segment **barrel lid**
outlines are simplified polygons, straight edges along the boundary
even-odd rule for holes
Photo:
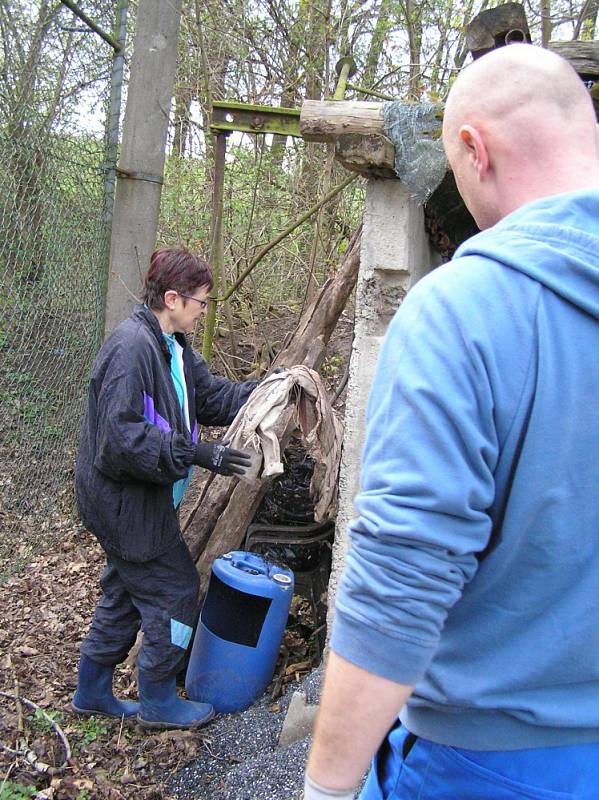
[[[294,584],[294,576],[292,571],[284,566],[273,562],[259,554],[247,551],[230,551],[221,555],[213,562],[212,571],[217,573],[222,579],[226,576],[225,580],[244,580],[249,577],[252,586],[258,588],[262,582],[270,582],[283,589],[292,589]],[[248,589],[250,584],[245,584]]]
[[[274,581],[281,584],[288,585],[292,583],[292,578],[290,575],[282,573],[274,573],[270,576]]]

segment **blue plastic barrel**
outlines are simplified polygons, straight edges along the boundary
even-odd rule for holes
[[[219,714],[243,710],[265,691],[273,675],[293,595],[294,580],[292,570],[275,565],[257,554],[241,551],[234,551],[214,560],[208,589],[198,623],[186,676],[185,689],[191,700],[211,703]]]

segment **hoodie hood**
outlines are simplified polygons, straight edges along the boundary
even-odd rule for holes
[[[459,247],[453,259],[474,255],[490,258],[527,275],[594,317],[599,319],[599,189],[579,191],[550,196],[525,205],[505,217],[493,227],[474,236]]]

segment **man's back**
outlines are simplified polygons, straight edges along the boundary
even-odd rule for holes
[[[423,281],[413,292],[388,333],[370,398],[362,491],[357,500],[358,518],[352,525],[353,544],[339,595],[332,648],[346,659],[407,683],[426,670],[402,717],[410,731],[434,741],[465,747],[505,749],[598,740],[599,708],[592,700],[599,694],[599,605],[597,601],[599,495],[594,491],[599,435],[599,360],[594,357],[599,339],[599,291],[599,192],[556,197],[529,205],[465,245],[454,261]],[[381,503],[382,492],[401,498],[400,504]],[[538,237],[536,216],[543,219],[543,239]],[[568,212],[574,221],[562,223]]]
[[[350,552],[340,589],[322,706],[308,772],[325,795],[356,783],[366,759],[400,710],[405,727],[389,732],[362,797],[410,798],[551,797],[595,798],[599,752],[599,605],[596,583],[599,565],[597,477],[599,436],[597,343],[599,339],[599,135],[590,96],[572,68],[558,56],[528,45],[516,45],[488,54],[462,72],[450,92],[444,115],[443,142],[460,194],[483,232],[464,245],[451,263],[420,282],[404,301],[386,337],[369,408],[368,434]],[[464,779],[483,773],[485,789]]]

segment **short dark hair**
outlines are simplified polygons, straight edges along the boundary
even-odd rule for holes
[[[213,279],[209,265],[204,259],[184,247],[171,246],[157,249],[151,256],[150,265],[145,277],[142,295],[143,302],[153,309],[160,310],[165,307],[164,298],[164,293],[169,290],[173,290],[183,294],[191,294],[201,286],[207,286],[210,292],[213,287]]]

